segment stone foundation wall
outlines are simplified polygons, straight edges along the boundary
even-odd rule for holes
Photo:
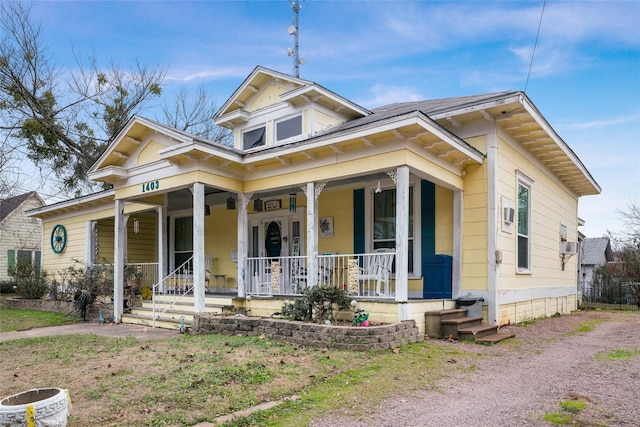
[[[72,316],[77,316],[80,320],[79,312],[74,309],[72,301],[62,301],[56,300],[54,301],[39,299],[8,298],[4,300],[3,306],[8,308],[29,309],[43,311],[62,313]],[[87,307],[86,320],[99,320],[99,310],[102,309],[104,319],[110,319],[113,315],[113,304],[100,304],[94,303]]]
[[[359,351],[387,349],[413,342],[420,342],[423,338],[413,320],[387,325],[362,327],[325,325],[284,320],[246,317],[227,317],[211,314],[201,313],[195,315],[191,332],[199,334],[245,335],[249,336],[264,335],[275,340],[306,346],[311,346],[323,348],[327,347]]]

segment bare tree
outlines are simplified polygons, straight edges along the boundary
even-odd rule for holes
[[[184,87],[180,88],[172,102],[164,104],[162,108],[163,114],[162,122],[177,129],[182,130],[209,140],[218,143],[229,146],[233,145],[232,133],[229,129],[215,125],[213,118],[216,111],[216,102],[205,91],[201,84],[195,94],[191,95]]]
[[[160,96],[165,70],[160,68],[149,68],[137,64],[129,70],[124,70],[112,62],[107,69],[101,69],[92,57],[86,66],[79,61],[80,72],[66,74],[54,65],[40,34],[40,26],[31,20],[30,7],[22,2],[1,2],[0,7],[0,27],[2,34],[0,46],[0,127],[3,153],[0,157],[4,161],[11,160],[16,148],[25,142],[27,155],[36,165],[50,168],[66,190],[73,191],[77,194],[93,189],[93,185],[87,179],[86,172],[106,147],[109,140],[115,136],[132,115],[138,113],[149,99]]]

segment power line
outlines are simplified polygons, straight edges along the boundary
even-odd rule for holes
[[[535,40],[532,53],[531,59],[528,72],[524,90],[525,94],[526,92],[531,72],[535,54],[539,36],[545,8],[546,4],[546,0],[544,0],[540,17],[539,23]]]

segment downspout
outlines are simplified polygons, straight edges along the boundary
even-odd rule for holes
[[[498,265],[495,261],[495,256],[497,248],[498,224],[497,218],[498,208],[497,185],[497,160],[498,152],[496,128],[494,122],[494,132],[487,135],[487,182],[488,186],[487,191],[487,262],[488,298],[488,324],[493,325],[498,324],[498,311],[499,307],[498,296]]]

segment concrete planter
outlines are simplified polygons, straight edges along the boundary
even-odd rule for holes
[[[70,400],[67,391],[59,388],[46,388],[44,389],[34,389],[10,396],[5,398],[0,401],[0,425],[4,427],[28,427],[32,426],[41,427],[65,427],[67,424],[67,418],[70,411]]]

